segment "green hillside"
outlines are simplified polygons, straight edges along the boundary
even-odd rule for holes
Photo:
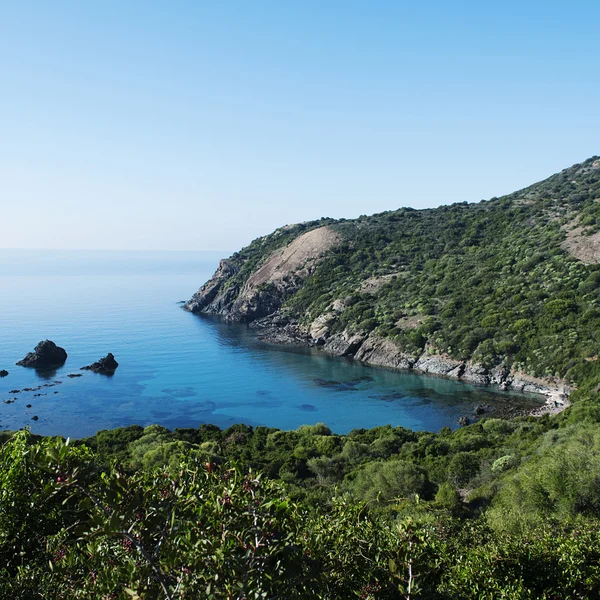
[[[417,358],[427,346],[429,352],[445,353],[459,360],[472,360],[489,368],[501,364],[531,375],[567,378],[577,382],[580,365],[600,352],[600,249],[596,235],[600,228],[600,159],[595,157],[516,193],[474,204],[462,203],[425,210],[402,209],[351,220],[322,220],[284,228],[255,241],[229,259],[235,273],[221,282],[221,289],[231,292],[225,303],[234,301],[250,277],[274,252],[307,231],[326,225],[341,235],[341,242],[328,250],[301,284],[282,291],[267,283],[257,292],[263,298],[278,294],[282,313],[298,318],[306,328],[321,315],[329,314],[329,336],[340,332],[374,334],[391,340],[402,350]],[[332,302],[341,300],[343,309],[331,312]],[[209,306],[195,312],[216,312]],[[242,315],[239,320],[253,320]]]

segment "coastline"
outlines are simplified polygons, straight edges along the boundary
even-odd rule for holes
[[[537,378],[518,371],[499,366],[489,369],[483,365],[470,361],[462,361],[443,354],[437,354],[428,347],[416,358],[401,351],[391,340],[373,335],[353,334],[346,331],[330,336],[325,331],[325,336],[315,337],[295,320],[277,313],[249,323],[249,327],[254,330],[261,341],[276,345],[290,345],[316,347],[330,356],[351,359],[371,366],[388,368],[398,371],[411,371],[416,373],[439,376],[485,387],[493,387],[503,391],[511,391],[544,396],[547,400],[538,408],[518,412],[511,416],[529,416],[540,417],[547,414],[552,415],[559,414],[570,406],[569,396],[572,390],[566,381],[554,378]]]

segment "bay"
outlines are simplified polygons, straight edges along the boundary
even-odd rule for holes
[[[99,430],[134,424],[146,425],[158,423],[168,427],[194,427],[207,422],[224,428],[236,423],[294,429],[301,425],[324,422],[336,433],[388,424],[419,430],[437,431],[445,426],[455,427],[458,416],[472,413],[474,405],[510,403],[532,408],[542,403],[539,397],[506,393],[443,378],[371,367],[348,360],[329,357],[316,349],[276,347],[259,341],[245,325],[232,325],[186,313],[179,302],[189,298],[213,273],[220,257],[229,253],[183,252],[144,252],[0,250],[0,369],[7,369],[10,376],[0,379],[0,401],[14,401],[8,404],[0,402],[0,428],[17,429],[28,425],[34,433],[75,437],[89,436]],[[67,364],[52,373],[41,374],[14,364],[46,337],[68,350]],[[78,370],[112,351],[120,365],[113,377]],[[44,388],[11,394],[11,389]],[[72,379],[68,374],[83,374]]]

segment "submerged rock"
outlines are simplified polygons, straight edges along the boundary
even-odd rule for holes
[[[35,347],[34,352],[29,353],[20,361],[15,364],[20,366],[40,368],[48,368],[62,366],[65,362],[67,358],[67,354],[64,348],[59,347],[52,340],[43,340]]]
[[[0,378],[8,376],[8,371],[4,370],[0,370]]]
[[[119,365],[115,359],[112,353],[108,353],[106,357],[100,359],[96,362],[90,365],[82,367],[81,370],[90,370],[97,373],[101,374],[110,375],[114,374],[115,370]]]

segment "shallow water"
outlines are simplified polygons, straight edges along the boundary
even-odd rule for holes
[[[455,427],[458,416],[471,413],[476,403],[500,404],[509,402],[532,407],[540,404],[540,398],[505,393],[436,377],[369,367],[345,359],[331,358],[314,349],[276,347],[260,342],[244,325],[231,325],[189,314],[177,303],[190,297],[212,274],[220,257],[214,253],[33,252],[0,250],[0,367],[9,370],[9,376],[0,380],[0,400],[17,399],[11,404],[0,403],[0,428],[13,429],[29,425],[35,433],[81,437],[93,434],[98,430],[132,424],[160,423],[168,427],[195,427],[204,422],[226,427],[237,422],[288,429],[323,421],[335,431],[342,434],[355,428],[391,424],[419,430],[437,431],[444,426]],[[66,349],[69,355],[66,365],[52,373],[43,374],[13,364],[47,337]],[[83,376],[71,379],[67,376],[111,351],[120,364],[113,378],[82,371]],[[10,390],[36,387],[61,382],[35,391],[10,394]]]

